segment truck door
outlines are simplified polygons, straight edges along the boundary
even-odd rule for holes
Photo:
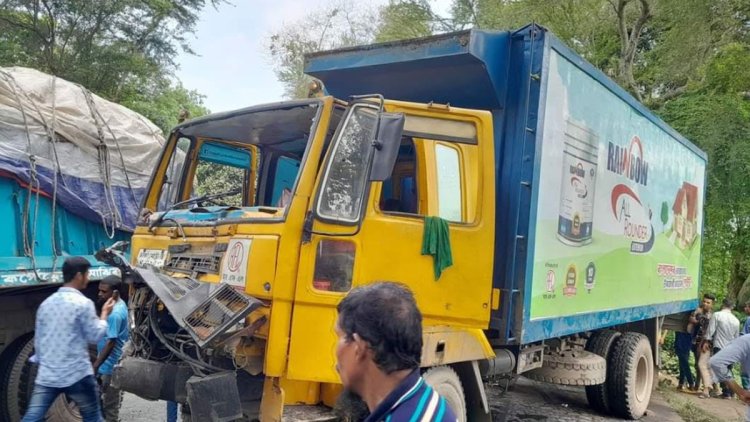
[[[491,116],[487,112],[442,108],[402,103],[389,103],[386,109],[406,114],[406,121],[398,155],[391,175],[384,181],[371,182],[367,180],[369,136],[374,120],[363,105],[355,105],[343,119],[318,178],[316,194],[309,211],[308,231],[309,241],[302,245],[292,324],[288,369],[288,378],[326,382],[340,382],[335,367],[335,335],[336,305],[352,287],[378,281],[402,282],[413,289],[427,326],[459,324],[486,328],[492,303],[492,255],[494,236],[494,172]],[[421,254],[427,216],[442,217],[449,226],[453,265],[436,275],[433,256]]]

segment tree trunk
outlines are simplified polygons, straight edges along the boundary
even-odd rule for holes
[[[618,79],[628,87],[633,94],[637,97],[639,101],[643,100],[638,85],[635,80],[633,73],[634,62],[639,42],[644,26],[651,17],[651,13],[650,0],[610,0],[610,3],[614,9],[618,20],[618,30],[620,41],[620,50],[618,72]],[[628,28],[627,9],[627,5],[635,1],[639,3],[640,14],[630,29]]]

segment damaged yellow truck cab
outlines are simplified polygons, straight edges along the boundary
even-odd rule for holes
[[[439,105],[389,101],[373,96],[346,103],[326,97],[240,110],[186,122],[173,131],[149,188],[142,219],[132,240],[132,260],[145,283],[135,283],[131,308],[139,337],[134,338],[135,354],[120,366],[123,388],[149,398],[176,400],[189,405],[195,421],[209,409],[222,416],[277,421],[295,405],[333,405],[340,389],[334,353],[336,306],[352,287],[381,280],[402,282],[413,290],[425,319],[423,368],[466,363],[465,373],[478,374],[476,363],[495,356],[483,330],[488,326],[491,309],[499,305],[491,287],[493,250],[484,246],[494,242],[494,181],[491,113]],[[214,406],[192,392],[204,388],[197,379],[216,377],[224,371],[233,373],[240,406]],[[144,365],[165,373],[167,379],[190,377],[184,392],[180,386],[159,387],[158,398],[133,379]],[[435,227],[429,221],[448,224],[450,237],[431,252],[423,249],[423,241]],[[155,301],[169,317],[148,311]],[[465,391],[482,385],[476,376]],[[190,286],[210,284],[202,293]],[[180,301],[194,304],[191,309],[181,309]],[[153,337],[165,344],[148,343]],[[153,286],[168,283],[168,289]]]

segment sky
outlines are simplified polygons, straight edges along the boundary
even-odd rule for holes
[[[187,37],[196,55],[181,53],[177,60],[179,67],[176,75],[186,88],[197,91],[205,96],[204,103],[214,113],[264,103],[283,100],[283,88],[274,75],[270,58],[265,45],[270,34],[287,24],[300,20],[308,13],[329,3],[325,0],[231,0],[232,4],[222,4],[216,9],[208,5],[202,12],[194,36]],[[439,14],[448,9],[451,0],[431,0]],[[368,5],[386,5],[388,0],[369,0]]]

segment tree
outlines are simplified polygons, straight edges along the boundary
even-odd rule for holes
[[[301,20],[285,26],[272,34],[267,40],[267,48],[270,54],[270,59],[277,77],[283,83],[285,96],[289,98],[302,98],[307,97],[309,85],[312,79],[304,74],[304,55],[313,52],[368,43],[372,41],[378,20],[377,15],[373,9],[361,6],[356,6],[354,2],[338,1],[310,14]]]
[[[620,81],[625,84],[636,97],[641,101],[643,100],[641,90],[634,77],[633,69],[642,33],[646,24],[652,16],[651,9],[651,0],[608,0],[614,9],[617,20],[617,25],[620,42],[619,64],[617,76]],[[634,13],[627,7],[631,4],[637,4],[637,11],[634,18],[630,16]],[[628,23],[632,20],[632,24]]]
[[[442,32],[452,29],[450,22],[439,17],[434,13],[426,0],[390,0],[388,5],[380,9],[380,22],[375,41],[380,42],[392,41],[410,38],[417,38],[429,36],[436,32]]]
[[[79,0],[5,0],[0,2],[0,66],[8,65],[32,67],[80,84],[101,96],[115,102],[135,105],[153,100],[157,103],[169,103],[168,99],[160,100],[161,95],[173,98],[177,95],[188,101],[196,100],[197,96],[180,93],[180,85],[169,80],[176,65],[174,61],[179,50],[191,52],[186,37],[194,32],[199,12],[208,4],[217,8],[225,0],[113,0],[101,1]],[[140,111],[146,111],[146,117],[158,119],[158,115],[173,112],[169,110],[148,114],[154,108],[143,106]],[[188,103],[187,107],[201,106],[199,103]]]

